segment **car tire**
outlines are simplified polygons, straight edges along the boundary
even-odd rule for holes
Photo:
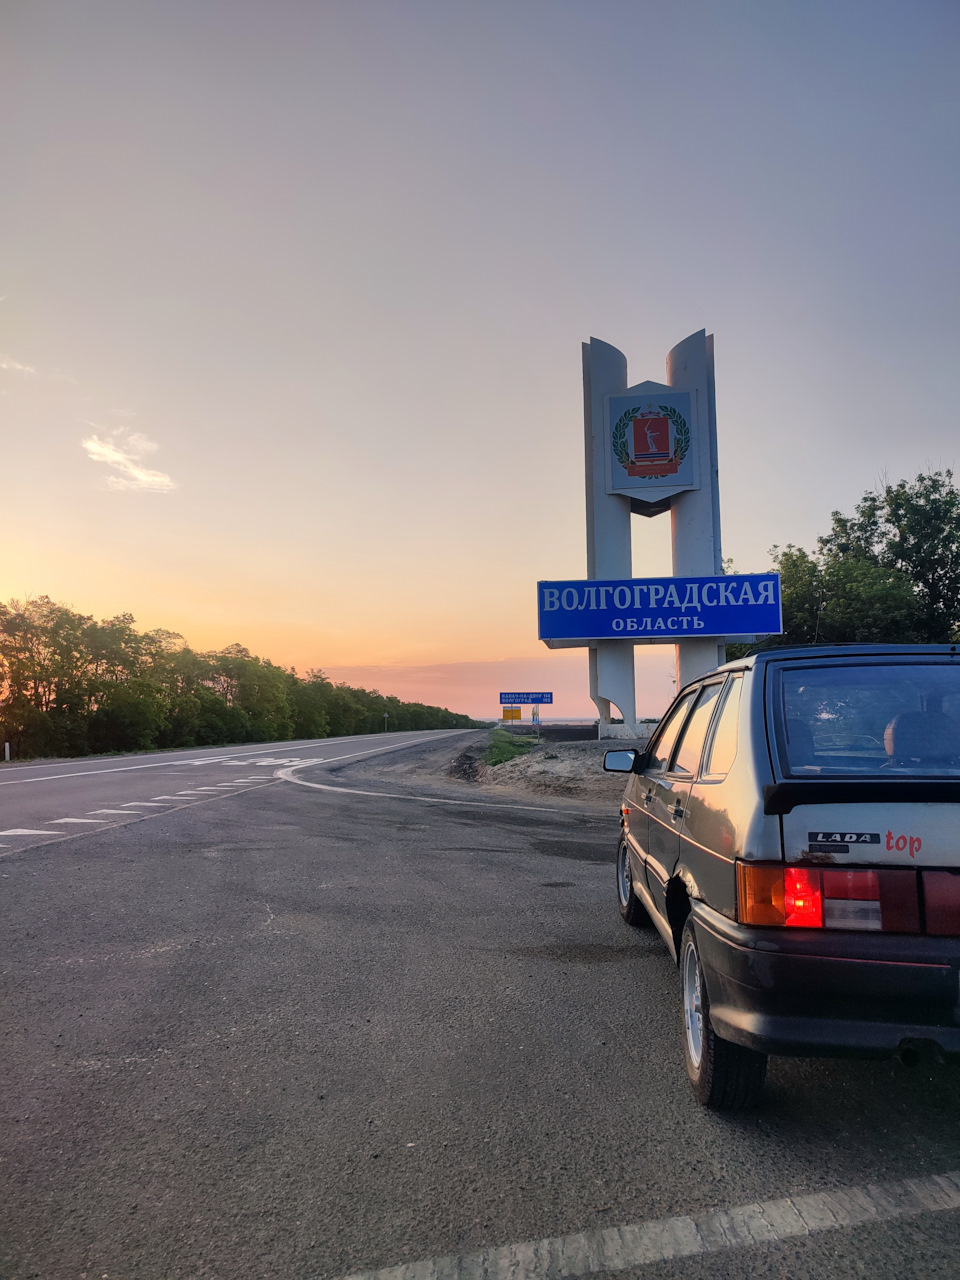
[[[709,1000],[692,922],[688,918],[683,931],[680,955],[680,968],[683,991],[683,1036],[686,1070],[698,1101],[713,1111],[738,1112],[754,1106],[762,1093],[767,1067],[767,1055],[730,1042],[716,1035],[710,1023]]]
[[[622,838],[617,849],[616,870],[618,904],[623,920],[632,927],[647,927],[652,923],[648,912],[634,892],[626,840]]]

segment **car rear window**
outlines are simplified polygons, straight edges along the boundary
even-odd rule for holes
[[[837,664],[782,668],[779,674],[777,741],[783,773],[795,776],[960,777],[960,663],[887,663]]]

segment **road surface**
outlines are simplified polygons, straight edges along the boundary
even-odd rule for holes
[[[720,1119],[697,1108],[682,1069],[678,975],[654,934],[626,929],[617,916],[612,878],[617,812],[532,797],[489,796],[428,776],[471,738],[442,731],[0,768],[0,979],[2,986],[0,1209],[0,1276],[5,1280],[269,1280],[329,1280],[391,1268],[392,1280],[602,1275],[658,1277],[925,1277],[957,1274],[960,1222],[960,1158],[960,1072],[954,1065],[774,1060],[765,1104],[748,1118]]]

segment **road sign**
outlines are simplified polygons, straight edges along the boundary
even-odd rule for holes
[[[782,630],[779,574],[756,575],[542,582],[538,584],[539,637],[545,641],[622,640],[670,643],[683,639],[781,634]]]
[[[553,692],[500,692],[500,705],[508,705],[553,704]]]
[[[504,706],[502,712],[502,717],[504,721],[520,721],[522,717],[521,707],[517,706]]]

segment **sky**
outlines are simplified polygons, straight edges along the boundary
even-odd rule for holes
[[[547,651],[536,638],[536,580],[585,577],[581,343],[595,335],[627,354],[630,381],[663,380],[666,351],[701,327],[715,335],[723,551],[741,572],[767,570],[771,545],[807,546],[875,484],[957,464],[960,12],[954,0],[712,0],[494,0],[458,4],[437,0],[7,0],[2,61],[4,198],[0,210],[0,408],[4,468],[0,599],[45,595],[98,618],[131,612],[141,627],[174,629],[200,650],[239,642],[272,661],[480,716],[496,715],[500,688],[554,689],[556,715],[591,717],[584,651]],[[671,648],[638,648],[638,714],[659,715],[673,693]],[[634,520],[634,574],[669,574],[669,517]]]

